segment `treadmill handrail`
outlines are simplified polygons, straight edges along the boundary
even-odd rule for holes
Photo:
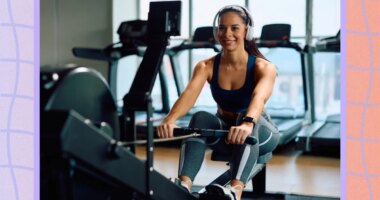
[[[299,52],[302,53],[303,53],[303,49],[300,47],[299,43],[291,42],[288,40],[259,40],[259,42],[257,42],[257,46],[259,47],[274,48],[282,47],[283,48],[290,48],[294,49]]]
[[[116,47],[100,49],[96,48],[90,48],[74,47],[72,50],[74,56],[76,57],[90,59],[108,61],[108,62],[118,60],[122,58],[130,55],[134,55],[143,56],[144,52],[138,50],[140,49],[136,48],[132,48]]]
[[[340,29],[336,35],[331,37],[323,38],[317,41],[315,45],[315,51],[320,52],[335,52],[339,53],[340,51]]]
[[[100,60],[109,61],[113,60],[105,53],[104,49],[92,48],[74,47],[72,50],[73,55],[76,57],[82,58]]]
[[[195,42],[187,43],[185,40],[184,42],[177,46],[171,47],[173,48],[168,49],[168,54],[172,54],[175,55],[179,52],[183,50],[187,50],[198,49],[205,48],[212,49],[216,52],[219,52],[220,50],[215,44],[208,42]]]

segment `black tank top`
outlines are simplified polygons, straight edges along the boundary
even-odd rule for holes
[[[218,105],[220,107],[224,110],[232,112],[246,112],[252,98],[252,94],[254,87],[253,76],[254,78],[254,70],[256,59],[256,57],[252,55],[249,55],[248,59],[246,75],[245,81],[244,85],[240,88],[235,90],[227,90],[220,88],[218,83],[219,65],[221,57],[221,54],[217,54],[215,58],[213,69],[213,74],[212,79],[210,83],[211,92],[214,99]]]

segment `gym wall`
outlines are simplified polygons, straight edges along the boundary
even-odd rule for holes
[[[85,59],[75,58],[72,54],[72,47],[83,47],[102,48],[112,43],[112,1],[108,0],[41,0],[40,3],[40,38],[41,43],[40,50],[40,56],[41,66],[48,65],[61,65],[69,63],[74,63],[94,68],[102,73],[107,78],[107,63],[102,61],[96,61]]]

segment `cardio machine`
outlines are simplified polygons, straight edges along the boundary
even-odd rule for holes
[[[338,157],[340,156],[340,113],[332,114],[326,117],[327,118],[323,121],[318,120],[314,122],[305,129],[298,134],[296,141],[296,148],[305,152],[326,155]],[[314,48],[313,54],[316,56],[316,54],[340,54],[340,31],[339,31],[335,36],[321,39],[317,42]],[[335,92],[333,96],[334,100],[339,99],[339,78],[336,74],[334,78],[338,87],[334,88]],[[338,66],[331,66],[334,67],[340,67]]]

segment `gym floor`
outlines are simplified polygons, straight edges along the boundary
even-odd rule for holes
[[[305,195],[309,196],[332,197],[340,198],[340,159],[332,157],[320,156],[303,154],[301,151],[294,150],[294,146],[291,144],[274,152],[273,157],[267,164],[267,172],[266,187],[268,192]],[[168,178],[174,178],[177,176],[179,151],[178,147],[161,146],[155,146],[154,155],[154,168]],[[207,150],[204,162],[199,173],[194,182],[195,185],[206,185],[223,172],[229,168],[225,162],[210,161],[211,154],[211,150]],[[136,151],[139,158],[145,159],[145,146],[138,146]],[[246,191],[252,189],[251,183],[247,183]]]

